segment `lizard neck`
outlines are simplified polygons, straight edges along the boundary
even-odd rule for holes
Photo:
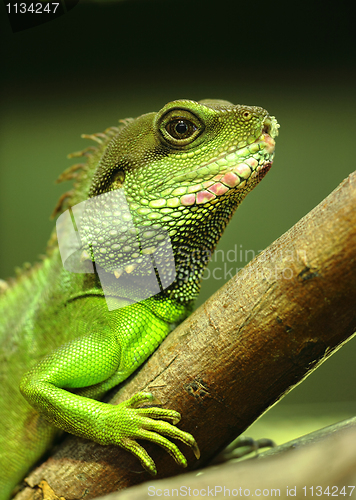
[[[203,205],[196,205],[189,207],[178,207],[171,217],[175,224],[168,225],[170,221],[160,227],[169,234],[174,256],[176,276],[172,284],[159,295],[175,300],[180,303],[188,303],[195,299],[199,293],[204,272],[226,226],[236,209],[247,194],[255,186],[252,182],[247,188],[238,192],[231,192]],[[136,218],[135,222],[139,226],[141,221]]]

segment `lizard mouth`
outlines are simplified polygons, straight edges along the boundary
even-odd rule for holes
[[[195,174],[194,184],[196,184],[196,191],[192,193],[181,196],[180,203],[185,206],[204,204],[210,202],[232,190],[242,190],[253,178],[259,182],[264,177],[272,166],[275,146],[275,142],[272,136],[267,133],[267,125],[256,141],[249,145],[239,149],[235,149],[227,154],[221,156],[212,160],[207,164],[197,169],[194,174]],[[209,170],[211,175],[207,174]]]

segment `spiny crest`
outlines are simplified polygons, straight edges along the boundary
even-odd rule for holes
[[[81,137],[95,141],[99,146],[90,146],[80,151],[69,154],[67,158],[79,158],[83,157],[87,160],[82,163],[76,163],[65,170],[59,177],[56,182],[60,183],[65,181],[74,180],[73,188],[61,195],[55,207],[51,217],[54,218],[68,208],[86,199],[90,183],[98,162],[107,144],[131,119],[119,120],[123,125],[116,127],[111,127],[107,129],[102,133],[88,134],[82,134]]]

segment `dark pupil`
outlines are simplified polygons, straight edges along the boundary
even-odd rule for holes
[[[187,132],[188,128],[187,124],[183,121],[181,121],[177,123],[175,127],[175,132],[176,130],[177,134],[185,134]]]

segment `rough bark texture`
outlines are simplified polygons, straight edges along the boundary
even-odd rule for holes
[[[190,469],[200,467],[219,451],[344,343],[356,330],[356,172],[351,175],[319,205],[261,254],[203,305],[168,337],[138,373],[119,390],[112,401],[116,403],[126,399],[139,390],[152,391],[164,406],[180,411],[182,415],[180,427],[194,435],[201,449],[201,459],[196,461],[192,452],[183,445],[179,445],[188,458]],[[149,480],[149,474],[142,471],[137,459],[119,448],[102,446],[71,436],[60,447],[57,452],[27,478],[28,484],[33,488],[44,478],[57,495],[69,500],[81,498],[90,499]],[[157,446],[142,442],[156,462],[160,479],[181,472],[171,458]],[[32,488],[28,488],[17,496],[16,500],[34,499]]]

